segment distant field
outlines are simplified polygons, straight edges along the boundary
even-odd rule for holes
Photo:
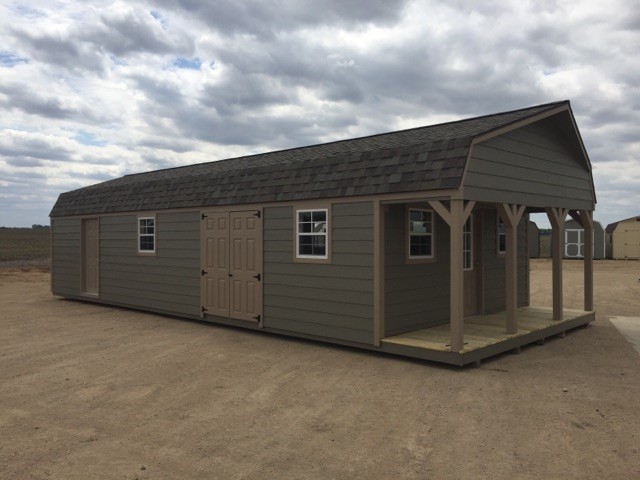
[[[12,228],[0,228],[0,262],[17,261],[27,261],[46,260],[50,258],[50,229]]]

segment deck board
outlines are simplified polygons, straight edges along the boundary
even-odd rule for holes
[[[409,347],[426,351],[424,357],[428,357],[428,351],[445,352],[464,357],[464,355],[474,351],[484,349],[492,352],[498,350],[501,343],[505,343],[505,348],[513,344],[523,345],[532,341],[533,336],[544,338],[546,329],[551,337],[556,332],[575,328],[576,324],[586,324],[595,318],[594,313],[578,310],[564,309],[562,320],[556,321],[552,318],[552,307],[520,307],[517,312],[518,326],[518,332],[514,334],[506,334],[506,312],[473,317],[466,319],[464,326],[464,346],[461,352],[450,352],[449,339],[449,324],[444,324],[383,338],[382,343],[397,350],[402,347]],[[497,348],[486,348],[497,345]]]

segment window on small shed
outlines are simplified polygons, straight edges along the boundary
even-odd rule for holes
[[[328,244],[327,240],[328,234],[328,209],[311,209],[309,210],[297,210],[297,249],[296,256],[299,258],[305,258],[328,259]]]
[[[506,232],[504,223],[499,215],[497,218],[497,250],[498,254],[502,254],[506,252]]]
[[[142,217],[138,219],[138,251],[141,253],[155,253],[155,217]]]
[[[432,210],[413,209],[409,209],[408,228],[409,254],[409,258],[433,258],[434,246],[433,238],[434,232],[434,218]]]

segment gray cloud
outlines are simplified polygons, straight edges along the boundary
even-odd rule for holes
[[[168,0],[161,0],[159,4],[168,10],[179,9],[200,20],[209,27],[229,35],[248,34],[261,38],[275,38],[279,33],[294,30],[322,25],[341,26],[354,26],[358,28],[370,23],[388,25],[399,21],[406,0],[373,0],[365,2],[358,0],[321,0],[308,4],[294,0],[279,1],[249,0],[240,2],[232,0],[220,0],[213,2],[203,2],[196,0],[181,0],[176,2]]]

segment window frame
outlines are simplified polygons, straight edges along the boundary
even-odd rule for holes
[[[157,220],[155,215],[148,215],[146,216],[141,216],[137,217],[137,253],[140,255],[155,255],[157,251]],[[153,250],[141,250],[141,241],[142,237],[151,237],[153,240]],[[145,221],[147,220],[153,220],[153,233],[141,233],[141,227],[142,229],[141,221]],[[145,225],[145,229],[149,227],[149,225]]]
[[[331,263],[331,210],[330,206],[323,205],[323,206],[294,206],[293,225],[294,245],[295,249],[293,258],[295,263]],[[313,223],[313,212],[325,212],[325,233],[305,232],[300,232],[300,213],[305,213],[307,212],[311,213]],[[325,240],[325,255],[308,255],[300,254],[300,236],[324,236]]]
[[[500,215],[498,214],[496,218],[496,251],[497,255],[501,256],[506,254],[506,225],[502,220]],[[504,239],[504,249],[501,249],[501,243],[500,239],[502,236]],[[500,231],[500,225],[504,226],[503,227],[503,232]]]
[[[405,210],[404,228],[405,232],[406,263],[431,263],[436,261],[436,215],[433,209],[420,206],[407,206]],[[431,219],[431,233],[417,234],[411,232],[411,212],[415,211],[430,213]],[[411,236],[431,236],[431,251],[430,255],[411,255]]]

